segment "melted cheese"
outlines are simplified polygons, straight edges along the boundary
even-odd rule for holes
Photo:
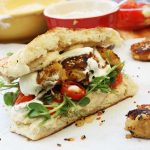
[[[36,95],[41,91],[42,87],[41,85],[37,84],[37,80],[36,82],[37,78],[37,72],[33,72],[35,73],[31,73],[27,75],[22,76],[19,81],[20,88],[21,92],[25,95]]]

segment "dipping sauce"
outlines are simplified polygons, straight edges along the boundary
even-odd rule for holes
[[[86,2],[83,0],[71,0],[65,2],[54,4],[49,6],[44,10],[44,14],[48,25],[48,28],[51,29],[57,27],[76,28],[92,28],[101,26],[102,27],[114,27],[116,26],[117,12],[119,8],[119,6],[116,2],[107,0],[86,0]]]

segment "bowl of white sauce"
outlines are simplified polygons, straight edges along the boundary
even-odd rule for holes
[[[72,0],[70,1],[62,2],[55,4],[53,4],[49,6],[44,10],[44,14],[49,28],[50,29],[57,27],[76,28],[86,28],[103,27],[114,27],[116,26],[117,16],[117,12],[119,9],[119,5],[115,2],[108,0]]]

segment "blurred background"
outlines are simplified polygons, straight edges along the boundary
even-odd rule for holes
[[[48,29],[47,23],[45,18],[43,14],[43,10],[49,5],[50,5],[61,2],[68,1],[66,0],[0,0],[0,43],[4,43],[17,42],[26,43],[30,41],[35,37],[47,31]],[[114,1],[118,3],[120,8],[125,9],[121,11],[119,10],[118,9],[117,19],[118,21],[115,26],[111,26],[120,31],[120,33],[127,33],[123,30],[130,31],[130,34],[131,33],[135,32],[132,30],[137,30],[139,31],[135,31],[139,34],[143,34],[144,31],[144,36],[149,36],[150,28],[149,30],[150,24],[150,6],[145,9],[145,5],[140,7],[134,4],[143,3],[147,3],[149,5],[150,0],[114,0]],[[131,10],[129,12],[129,10],[125,12],[126,7],[127,8]],[[137,8],[141,10],[135,11],[132,9],[137,9]],[[100,26],[105,26],[100,22],[99,27]],[[133,20],[138,20],[134,23]],[[144,13],[146,9],[146,16]],[[57,22],[55,22],[56,26],[57,28]],[[76,0],[72,0],[70,1],[74,1]],[[93,0],[94,4],[95,0]],[[143,14],[145,15],[143,18]],[[86,3],[86,0],[82,0],[85,1]],[[123,4],[128,3],[125,5]],[[108,1],[110,0],[105,0]],[[77,22],[79,21],[78,19]],[[139,25],[140,27],[137,26]]]

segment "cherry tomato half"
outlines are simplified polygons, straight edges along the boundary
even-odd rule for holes
[[[114,89],[119,85],[122,83],[123,79],[123,75],[121,73],[117,75],[115,81],[111,84],[111,88]]]
[[[21,103],[30,101],[34,99],[36,97],[33,95],[26,96],[22,93],[20,93],[17,98],[15,102],[15,104],[20,104]]]
[[[70,81],[66,81],[68,82],[64,82],[62,85],[61,92],[62,95],[67,94],[65,95],[73,99],[74,100],[78,101],[79,100],[85,96],[86,92],[86,90],[82,86],[75,82]]]

